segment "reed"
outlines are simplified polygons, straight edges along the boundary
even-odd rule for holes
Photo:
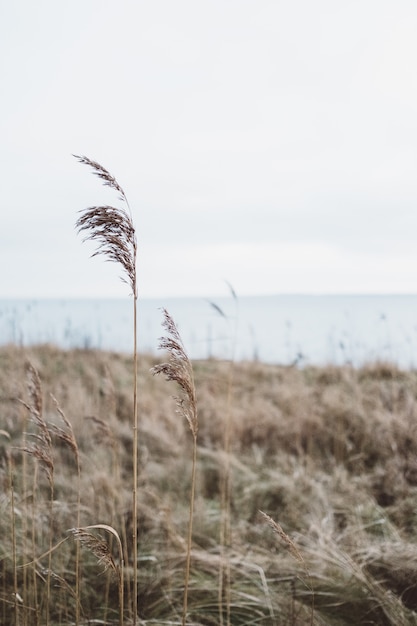
[[[8,458],[9,484],[10,496],[10,515],[12,551],[13,575],[13,589],[14,611],[14,622],[15,626],[18,626],[20,621],[19,610],[19,602],[17,570],[17,558],[16,535],[15,504],[15,497],[14,476],[13,461],[12,456],[9,451]]]
[[[138,372],[137,323],[137,303],[138,297],[136,260],[137,262],[137,240],[130,207],[126,194],[115,178],[100,164],[84,156],[75,156],[80,162],[92,168],[94,174],[100,178],[104,184],[119,193],[119,198],[126,207],[102,206],[96,206],[83,210],[75,225],[79,233],[87,233],[85,240],[93,240],[98,246],[93,256],[102,255],[108,260],[121,265],[124,271],[124,276],[122,280],[130,286],[133,297],[133,403],[133,468],[132,472],[133,482],[132,514],[133,570],[132,610],[133,616],[133,625],[137,623],[138,609],[138,509],[137,495],[138,491],[138,408],[137,404]]]
[[[223,438],[223,444],[224,460],[222,468],[220,495],[220,504],[221,514],[219,539],[221,556],[220,560],[218,601],[219,607],[219,626],[224,626],[224,604],[226,608],[226,625],[231,626],[231,579],[229,553],[232,545],[231,522],[231,508],[232,470],[230,461],[231,457],[233,380],[235,367],[235,357],[237,346],[239,311],[239,304],[237,295],[232,285],[227,283],[228,288],[235,306],[235,314],[233,320],[214,302],[210,302],[211,307],[228,323],[231,343],[229,366],[227,377],[227,394]]]
[[[174,321],[166,309],[163,309],[163,323],[167,336],[160,338],[159,348],[168,352],[170,359],[166,362],[156,365],[152,370],[155,375],[163,374],[167,381],[174,381],[179,387],[180,395],[175,398],[179,414],[187,421],[193,439],[191,485],[187,541],[182,620],[182,625],[186,625],[188,606],[188,590],[189,586],[192,542],[193,522],[196,481],[197,447],[198,422],[196,397],[192,364],[186,352],[180,335]]]
[[[26,371],[27,387],[29,398],[29,402],[20,401],[27,409],[29,413],[30,419],[36,428],[36,432],[28,434],[34,443],[30,444],[23,448],[24,452],[28,453],[45,472],[49,486],[49,548],[47,552],[48,560],[48,564],[46,572],[45,626],[49,626],[50,620],[51,588],[52,566],[52,557],[54,517],[54,461],[50,428],[45,419],[43,413],[43,402],[41,382],[38,372],[31,362],[27,361],[26,366]],[[34,494],[36,491],[36,484],[34,487]]]
[[[88,526],[70,529],[75,539],[94,554],[98,558],[98,563],[104,566],[104,571],[110,569],[115,573],[117,577],[119,601],[119,626],[123,626],[124,622],[124,566],[122,542],[118,533],[112,526],[105,524],[96,524]],[[91,530],[100,530],[110,534],[117,542],[119,557],[119,563],[116,563],[110,550],[108,544],[89,531]]]

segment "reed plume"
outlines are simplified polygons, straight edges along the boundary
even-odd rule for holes
[[[185,350],[180,334],[174,321],[166,309],[162,308],[163,318],[162,324],[167,333],[167,337],[160,337],[158,349],[167,351],[170,356],[169,361],[155,366],[152,370],[152,374],[163,374],[167,381],[173,381],[177,383],[180,389],[181,395],[175,397],[176,403],[180,414],[185,417],[192,433],[193,437],[197,436],[198,429],[197,408],[192,366],[191,362]]]
[[[198,423],[196,398],[192,364],[185,350],[181,337],[174,321],[165,308],[163,312],[163,325],[168,335],[160,339],[159,348],[168,352],[170,357],[167,362],[156,365],[152,370],[153,374],[163,374],[167,380],[176,382],[180,390],[180,395],[175,397],[179,414],[186,419],[193,437],[193,447],[192,468],[187,547],[184,590],[182,625],[185,626],[187,617],[189,579],[190,575],[191,552],[196,476]]]
[[[136,267],[137,245],[135,230],[128,201],[122,188],[111,174],[102,166],[84,156],[75,156],[80,162],[93,168],[95,174],[103,180],[104,184],[118,191],[119,197],[126,205],[127,209],[105,205],[101,206],[94,206],[81,211],[81,215],[75,224],[79,233],[84,232],[90,233],[84,239],[84,241],[91,240],[98,243],[98,247],[92,256],[103,255],[109,260],[121,264],[127,277],[121,279],[130,285],[133,296],[137,297]]]
[[[53,532],[54,474],[54,461],[52,447],[52,440],[49,427],[43,416],[43,404],[42,389],[39,374],[33,365],[29,362],[26,363],[26,373],[27,389],[29,397],[29,403],[22,400],[19,401],[27,408],[31,420],[38,429],[38,433],[28,433],[27,437],[31,437],[34,442],[32,445],[24,445],[21,450],[32,456],[45,472],[48,480],[50,493],[49,506],[49,541],[48,562],[46,582],[46,607],[45,624],[48,626],[50,615],[51,584]],[[34,476],[34,481],[38,473],[35,469]],[[36,493],[36,485],[34,482],[34,493]]]
[[[112,526],[105,524],[97,524],[84,527],[73,528],[68,531],[73,534],[74,538],[95,555],[99,563],[104,566],[104,571],[110,569],[116,574],[118,582],[119,604],[119,626],[123,626],[124,620],[124,591],[123,586],[124,572],[123,549],[120,537],[116,530]],[[119,554],[119,565],[115,561],[108,544],[89,531],[91,530],[102,530],[110,534],[111,536],[116,538]]]
[[[137,596],[138,582],[137,565],[138,561],[137,546],[138,541],[137,524],[138,519],[137,506],[138,476],[138,420],[137,397],[138,364],[137,345],[137,300],[138,296],[136,263],[137,259],[137,241],[130,208],[125,192],[115,178],[100,164],[84,156],[75,156],[79,162],[92,168],[94,174],[100,178],[105,185],[118,192],[119,199],[127,206],[122,208],[105,205],[91,207],[82,211],[80,216],[76,223],[76,227],[79,233],[88,233],[84,240],[92,240],[98,244],[96,251],[92,256],[103,255],[108,260],[120,264],[124,271],[123,281],[130,285],[134,301],[133,308],[133,367],[134,371],[133,390],[133,453],[132,458],[133,470],[133,496],[132,509],[133,531],[132,535],[133,545],[133,625],[137,624]]]

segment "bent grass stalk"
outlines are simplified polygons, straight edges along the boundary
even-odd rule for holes
[[[137,257],[137,241],[130,208],[125,192],[114,177],[100,164],[84,156],[74,155],[80,163],[87,165],[93,169],[93,173],[101,179],[103,183],[119,193],[119,199],[126,204],[127,209],[105,205],[91,207],[82,211],[80,216],[76,223],[76,227],[79,233],[84,232],[88,233],[83,241],[91,240],[97,243],[98,247],[92,256],[102,255],[110,261],[115,262],[121,265],[126,276],[121,279],[130,286],[134,300],[133,305],[133,438],[133,453],[132,457],[133,467],[133,487],[132,510],[133,530],[132,534],[133,548],[133,599],[132,604],[133,622],[136,626],[138,611],[137,601],[138,593],[138,577],[137,568],[138,560],[137,547],[138,539],[137,530],[138,450],[138,419],[137,396],[138,363],[137,346],[137,300],[138,296],[136,263]]]
[[[116,573],[118,583],[119,605],[119,626],[123,626],[124,620],[124,572],[123,549],[120,537],[116,530],[112,526],[105,524],[96,524],[80,528],[74,528],[69,531],[73,534],[74,538],[93,553],[98,559],[99,564],[103,564],[105,571],[110,568]],[[92,533],[88,532],[90,530],[102,530],[109,533],[116,538],[119,554],[119,561],[120,565],[117,565],[107,544]]]

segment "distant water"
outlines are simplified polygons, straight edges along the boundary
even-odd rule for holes
[[[161,307],[165,307],[177,323],[185,346],[191,358],[205,358],[210,357],[246,359],[285,364],[337,364],[350,363],[357,365],[376,360],[389,360],[407,368],[415,368],[417,364],[417,295],[355,295],[331,296],[280,295],[276,296],[229,298],[216,298],[211,301],[198,298],[143,299],[139,301],[139,347],[142,352],[156,352],[159,337],[163,334]],[[13,343],[26,346],[39,343],[52,343],[64,348],[81,347],[130,352],[132,348],[132,300],[127,297],[122,300],[31,299],[0,300],[0,344]]]

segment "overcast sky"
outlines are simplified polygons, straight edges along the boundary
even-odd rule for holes
[[[90,256],[92,249],[74,232],[77,211],[97,203],[114,204],[118,198],[70,155],[85,154],[110,170],[125,190],[133,211],[139,246],[139,287],[141,296],[223,295],[228,281],[239,295],[285,293],[368,293],[417,292],[417,3],[413,0],[81,0],[13,0],[0,6],[0,148],[1,162],[0,297],[41,297],[124,296],[129,289],[119,280],[120,268]]]

